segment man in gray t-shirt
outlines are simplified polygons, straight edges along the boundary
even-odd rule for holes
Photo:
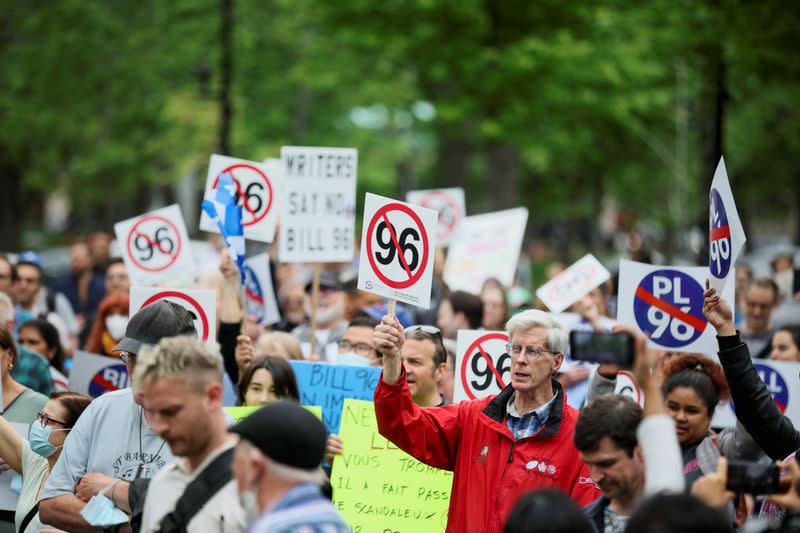
[[[148,425],[135,390],[125,389],[106,394],[94,400],[79,419],[67,438],[61,455],[43,489],[40,505],[40,518],[43,523],[73,532],[100,530],[88,524],[79,513],[92,497],[119,479],[112,489],[106,495],[120,508],[137,516],[147,488],[147,480],[175,459],[167,445]],[[160,299],[138,311],[129,321],[124,338],[116,347],[126,365],[132,382],[135,370],[136,355],[143,346],[156,344],[161,338],[183,335],[196,335],[193,318],[182,306]]]

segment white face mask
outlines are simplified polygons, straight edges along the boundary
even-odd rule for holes
[[[243,493],[240,494],[240,502],[245,515],[246,523],[251,524],[257,520],[261,513],[258,506],[257,497],[256,493],[250,489],[246,489]]]
[[[124,337],[126,328],[128,323],[128,317],[117,313],[106,316],[105,322],[106,328],[109,334],[114,340],[118,340]]]
[[[371,362],[369,358],[359,355],[353,352],[346,352],[337,354],[336,359],[336,364],[342,365],[355,366],[370,366]]]

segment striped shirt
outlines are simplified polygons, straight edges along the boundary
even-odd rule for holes
[[[335,509],[330,500],[324,497],[319,487],[313,484],[301,484],[288,491],[277,504],[270,508],[248,528],[247,533],[350,533],[351,529]]]
[[[534,435],[545,424],[557,397],[557,392],[548,402],[537,408],[519,415],[514,402],[517,392],[515,391],[508,400],[507,407],[507,422],[509,430],[516,441]]]

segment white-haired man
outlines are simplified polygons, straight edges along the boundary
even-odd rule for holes
[[[496,396],[441,407],[421,408],[412,401],[399,355],[405,338],[403,328],[394,317],[384,317],[374,334],[376,347],[384,354],[384,371],[375,392],[375,410],[380,433],[399,447],[422,462],[454,473],[447,528],[448,532],[476,531],[487,532],[500,531],[518,497],[528,490],[548,487],[563,490],[579,505],[587,505],[600,495],[571,439],[579,412],[567,405],[563,389],[553,378],[561,365],[568,341],[566,331],[547,312],[531,310],[515,315],[506,324],[510,342],[507,348],[511,358],[511,384]]]

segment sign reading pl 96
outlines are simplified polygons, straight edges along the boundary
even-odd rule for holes
[[[331,148],[286,146],[281,149],[284,183],[280,208],[280,221],[279,258],[281,262],[350,262],[354,253],[357,165],[357,150],[349,148]]]

